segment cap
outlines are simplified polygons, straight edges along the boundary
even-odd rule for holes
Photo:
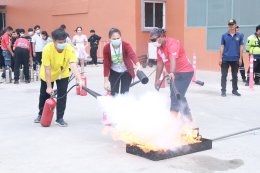
[[[232,19],[228,21],[228,25],[232,25],[236,24],[236,20]]]
[[[158,36],[159,37],[164,34],[165,31],[161,28],[158,28],[157,27],[153,28],[150,32],[150,37],[154,36]]]

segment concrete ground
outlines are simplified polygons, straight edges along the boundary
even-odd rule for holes
[[[149,173],[155,172],[196,173],[216,173],[220,172],[239,173],[251,173],[258,172],[260,168],[258,163],[260,156],[260,131],[252,132],[227,139],[213,142],[213,149],[206,151],[166,160],[155,162],[133,155],[127,154],[123,143],[113,141],[110,136],[104,135],[102,132],[103,126],[101,122],[102,113],[95,99],[89,95],[85,97],[75,96],[75,89],[69,94],[66,112],[65,119],[70,125],[66,128],[61,128],[53,124],[48,128],[43,128],[38,124],[34,124],[33,121],[37,114],[37,109],[39,90],[39,82],[33,82],[30,84],[0,84],[0,173],[90,173],[99,173],[103,172],[120,173],[146,172]],[[201,71],[197,73],[197,78],[205,81],[205,86],[201,87],[192,83],[188,93],[188,99],[197,123],[200,128],[200,133],[206,138],[213,139],[220,136],[260,126],[260,114],[259,103],[260,87],[255,85],[255,91],[251,91],[239,80],[239,87],[242,97],[236,97],[231,94],[231,82],[228,81],[228,90],[226,99],[220,96],[220,74],[216,72]],[[88,85],[91,88],[100,93],[104,93],[103,87],[102,66],[98,67],[87,67]],[[137,85],[130,91],[135,94],[141,94],[148,90],[153,90],[153,76],[151,82],[147,85]],[[168,97],[169,90],[164,88],[161,93]],[[144,70],[147,74],[154,69],[148,68]]]

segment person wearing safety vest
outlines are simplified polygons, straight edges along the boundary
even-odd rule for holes
[[[254,56],[253,70],[254,74],[254,80],[256,85],[260,85],[260,26],[259,24],[256,28],[256,32],[248,37],[246,45],[246,51],[249,52],[249,56],[252,55]],[[249,68],[248,70],[247,81],[245,85],[248,86],[249,84]]]

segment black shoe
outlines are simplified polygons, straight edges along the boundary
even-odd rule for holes
[[[236,91],[233,91],[232,94],[237,96],[241,96],[241,94]]]
[[[258,82],[255,82],[255,85],[260,85],[260,81],[256,81]]]
[[[30,83],[30,80],[25,80],[25,83],[28,83],[26,84]]]
[[[247,82],[246,81],[245,86],[249,86],[249,83]]]
[[[221,92],[221,96],[224,97],[226,97],[226,92]]]
[[[19,84],[19,82],[20,81],[16,80],[15,79],[14,84]]]
[[[39,116],[34,120],[34,123],[40,123],[41,119],[41,115],[37,115]]]
[[[247,81],[246,79],[242,79],[245,84]]]
[[[68,126],[68,122],[67,124],[63,119],[60,119],[56,120],[55,124],[60,126],[63,127],[67,127]]]

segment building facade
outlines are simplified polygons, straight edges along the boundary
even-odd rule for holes
[[[62,0],[64,1],[56,0],[0,0],[0,28],[11,25],[14,28],[28,28],[38,24],[49,33],[62,24],[65,24],[70,35],[73,35],[74,31],[77,26],[82,26],[85,34],[89,35],[89,30],[94,29],[102,38],[98,55],[100,58],[102,55],[102,48],[108,41],[108,30],[113,27],[119,28],[122,32],[122,38],[132,45],[138,56],[147,54],[150,28],[155,26],[165,28],[168,36],[176,38],[180,40],[186,49],[188,57],[191,58],[193,53],[196,53],[198,68],[205,70],[218,70],[219,50],[221,34],[227,31],[227,21],[232,18],[236,19],[241,28],[241,32],[245,32],[245,37],[255,32],[255,26],[259,24],[258,20],[260,17],[260,0],[192,0]]]

